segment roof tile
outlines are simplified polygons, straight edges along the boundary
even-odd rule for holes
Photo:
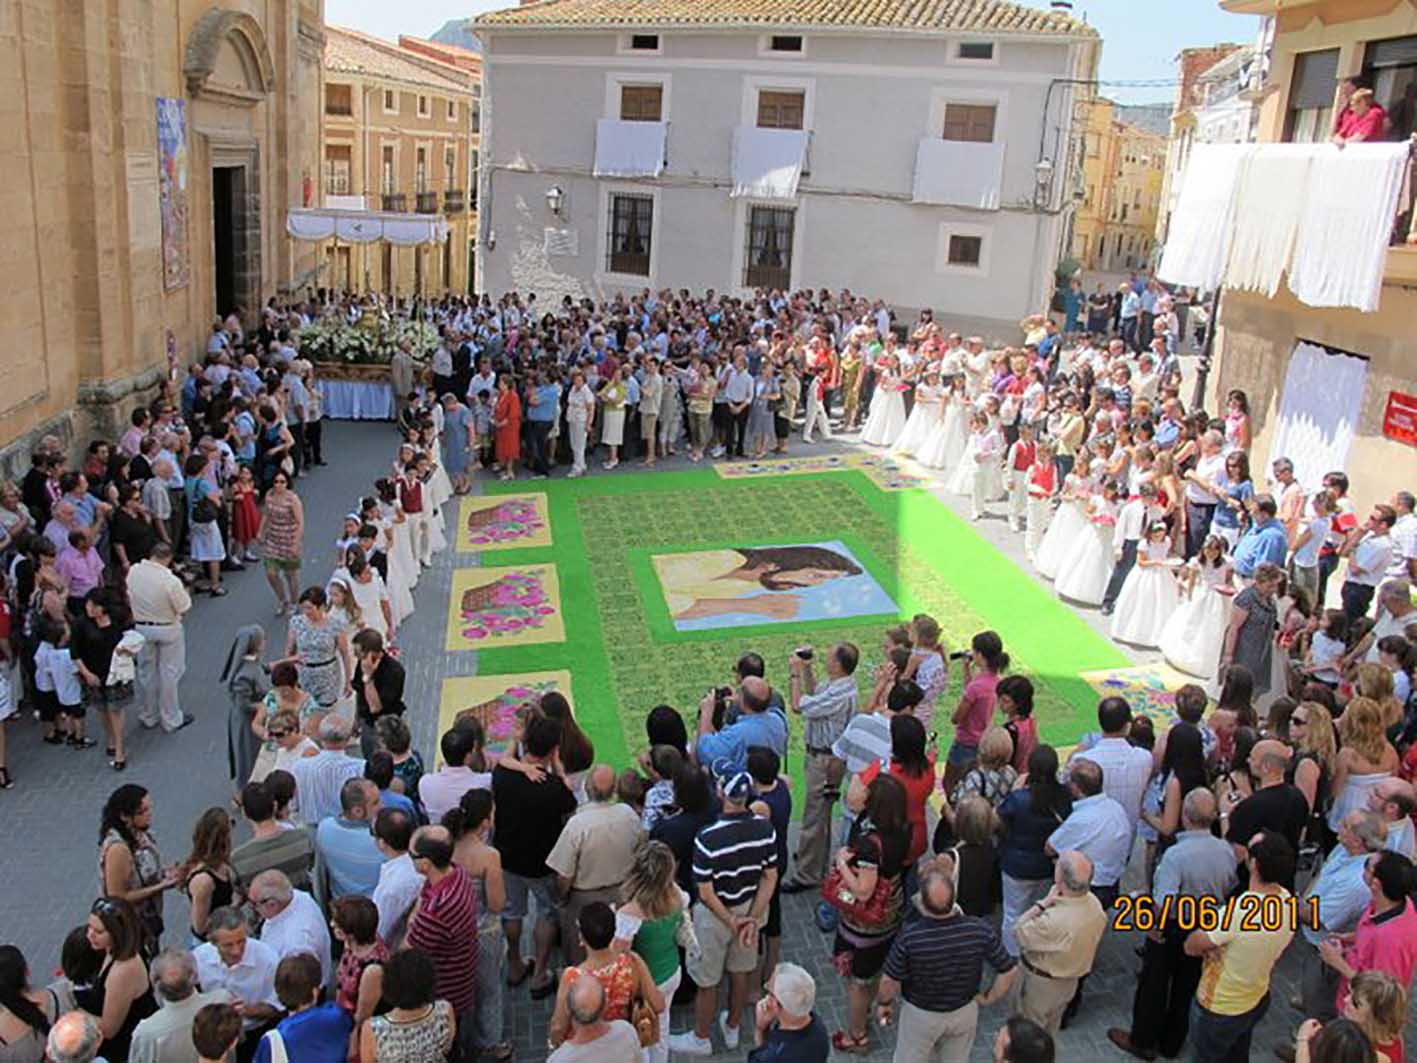
[[[327,71],[372,76],[467,94],[471,91],[469,75],[458,68],[400,48],[393,44],[343,27],[325,26],[324,66]]]
[[[862,28],[905,30],[970,31],[1086,37],[1097,36],[1093,28],[1072,16],[1005,0],[538,0],[527,4],[478,16],[473,22],[477,28],[621,27],[721,26],[725,27]]]

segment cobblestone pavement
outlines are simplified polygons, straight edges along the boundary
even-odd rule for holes
[[[82,922],[96,890],[96,832],[103,799],[121,782],[141,782],[154,794],[156,834],[165,860],[184,857],[191,825],[204,808],[226,803],[232,791],[225,774],[227,700],[217,678],[236,628],[254,618],[264,622],[274,645],[284,639],[284,622],[271,617],[271,595],[258,567],[227,576],[228,598],[199,598],[187,622],[188,666],[181,688],[184,708],[194,713],[198,722],[173,736],[141,730],[129,712],[129,770],[121,776],[107,769],[100,750],[82,753],[40,745],[37,725],[28,719],[10,724],[10,764],[18,786],[0,794],[0,844],[3,857],[0,939],[21,946],[39,982],[57,965],[58,948],[68,930]],[[307,507],[306,581],[324,580],[331,568],[340,518],[389,464],[395,435],[387,425],[331,423],[325,429],[326,451],[335,463],[304,476],[296,486]],[[399,631],[409,672],[409,718],[417,742],[429,760],[434,747],[440,677],[453,671],[470,675],[476,654],[451,655],[441,651],[453,555],[446,551],[423,577],[416,592],[417,609]],[[1124,1059],[1106,1040],[1107,1026],[1127,1025],[1136,971],[1135,934],[1112,934],[1104,944],[1078,1021],[1060,1036],[1058,1060]],[[830,939],[815,928],[808,896],[785,897],[783,957],[805,965],[819,981],[818,1011],[830,1030],[845,1027],[844,985],[830,965]],[[551,1001],[531,1002],[525,988],[506,991],[509,1032],[523,1061],[542,1060]],[[1285,1002],[1295,990],[1298,948],[1291,948],[1280,967],[1270,1011],[1256,1039],[1254,1059],[1269,1058],[1269,1047],[1298,1021]],[[972,1059],[987,1060],[995,1031],[1009,1012],[1002,1004],[984,1011]],[[1000,518],[979,523],[979,532],[1021,564],[1021,538],[1006,531]],[[166,908],[169,942],[182,941],[186,899],[171,893]],[[867,1059],[889,1059],[894,1034],[889,1031]],[[672,1029],[683,1030],[690,1022],[688,1009],[677,1008]],[[795,445],[794,454],[810,454],[827,448]],[[1095,610],[1081,614],[1101,630]],[[943,501],[959,512],[961,499],[949,497]],[[742,1048],[717,1059],[742,1059]]]

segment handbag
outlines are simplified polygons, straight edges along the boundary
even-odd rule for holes
[[[193,522],[200,524],[215,522],[218,518],[219,514],[216,504],[208,497],[202,496],[197,499],[193,505],[192,518]]]
[[[630,1005],[629,1022],[636,1032],[641,1048],[651,1048],[660,1041],[660,1017],[649,1004],[641,992],[637,989]]]
[[[822,884],[821,893],[823,901],[849,918],[851,922],[859,926],[872,928],[884,925],[890,914],[890,903],[894,889],[894,881],[878,873],[876,885],[871,895],[864,900],[859,899],[844,885],[839,867],[833,866]]]

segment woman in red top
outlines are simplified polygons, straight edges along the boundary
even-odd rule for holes
[[[893,716],[891,723],[892,756],[888,772],[903,785],[906,796],[906,812],[910,835],[906,866],[912,866],[927,848],[926,805],[935,783],[935,759],[933,751],[926,754],[926,731],[920,720],[908,712]],[[863,800],[865,790],[880,773],[880,762],[875,762],[859,776]],[[858,783],[853,779],[853,789]]]
[[[1387,132],[1387,115],[1383,108],[1375,102],[1373,90],[1366,88],[1356,88],[1350,96],[1347,106],[1339,113],[1332,141],[1340,146],[1350,143],[1382,141]]]
[[[354,1024],[351,1038],[350,1059],[358,1058],[357,1041],[360,1029],[365,1020],[388,1009],[382,1007],[383,966],[390,956],[390,950],[378,934],[379,912],[373,901],[366,897],[350,895],[335,899],[331,905],[331,923],[334,935],[343,948],[336,975],[336,1005],[354,1018]]]
[[[665,1010],[667,1002],[655,983],[643,959],[633,951],[613,950],[616,916],[610,906],[603,902],[592,902],[583,908],[578,919],[580,935],[586,950],[586,958],[582,965],[567,967],[562,974],[550,1023],[549,1043],[558,1047],[571,1031],[569,992],[577,977],[589,976],[599,980],[604,990],[604,1006],[601,1018],[606,1022],[630,1019],[631,1005],[636,995],[642,996],[657,1015]]]
[[[498,396],[493,412],[493,419],[496,460],[502,468],[500,479],[506,481],[515,479],[515,466],[520,450],[520,437],[522,414],[521,403],[510,376],[504,373],[497,378]]]
[[[1012,675],[999,679],[995,691],[998,707],[1004,715],[1003,727],[1013,740],[1013,752],[1011,763],[1015,770],[1021,774],[1026,773],[1028,760],[1038,743],[1037,722],[1032,716],[1034,691],[1031,681],[1022,676]]]

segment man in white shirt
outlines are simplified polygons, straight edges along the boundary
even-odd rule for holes
[[[129,1055],[130,1063],[167,1063],[172,1060],[192,1058],[191,1030],[196,1013],[205,1005],[229,1003],[232,995],[224,989],[197,992],[198,970],[192,954],[181,949],[166,949],[153,960],[150,973],[152,984],[160,1007],[158,1011],[138,1024],[133,1033]]]
[[[475,402],[479,393],[485,389],[491,396],[496,396],[496,373],[491,367],[490,360],[485,357],[479,360],[477,370],[471,377],[467,394],[468,401]]]
[[[378,912],[378,935],[392,950],[401,946],[409,914],[421,891],[424,880],[415,867],[409,849],[415,825],[408,815],[400,809],[384,808],[377,814],[373,832],[381,854],[385,857],[372,898]]]
[[[1393,544],[1393,552],[1387,574],[1389,579],[1417,579],[1417,514],[1413,513],[1417,505],[1417,498],[1410,492],[1401,489],[1392,496],[1391,505],[1397,516],[1390,533]]]
[[[1393,507],[1380,504],[1374,506],[1364,526],[1351,534],[1343,550],[1348,557],[1347,577],[1341,588],[1343,610],[1351,620],[1355,621],[1365,616],[1371,604],[1378,585],[1386,576],[1394,552],[1391,531],[1398,518]]]
[[[748,371],[746,351],[742,344],[734,347],[732,366],[726,374],[724,394],[731,420],[731,430],[728,442],[728,456],[745,457],[744,447],[750,408],[754,397],[754,380]]]
[[[364,761],[345,753],[350,737],[350,725],[335,713],[330,713],[321,722],[318,730],[319,754],[301,758],[291,765],[290,771],[296,782],[296,806],[300,823],[313,828],[327,817],[336,816],[341,812],[340,791],[346,781],[363,775]]]
[[[476,751],[476,744],[470,732],[455,725],[441,737],[440,746],[444,766],[436,772],[424,774],[419,782],[419,798],[430,823],[439,824],[443,815],[458,805],[464,792],[474,788],[491,789],[491,772],[474,772],[468,763]]]
[[[1397,852],[1411,860],[1417,855],[1417,838],[1411,816],[1417,805],[1417,790],[1407,781],[1395,778],[1386,778],[1369,791],[1367,807],[1382,817],[1386,830],[1384,849]]]
[[[1090,761],[1102,769],[1101,787],[1103,792],[1121,806],[1127,817],[1131,832],[1135,831],[1140,814],[1142,801],[1152,770],[1152,754],[1147,750],[1131,745],[1127,738],[1132,718],[1131,709],[1124,698],[1112,696],[1101,700],[1098,707],[1098,719],[1103,738],[1085,750],[1075,753],[1072,759],[1074,764],[1081,760]],[[1099,865],[1100,878],[1095,878],[1094,882],[1109,883],[1103,869]],[[1126,857],[1130,856],[1130,832],[1126,841]]]
[[[288,956],[303,952],[313,955],[320,961],[323,979],[328,983],[331,973],[331,942],[329,930],[319,906],[309,893],[293,889],[287,876],[279,870],[272,869],[260,873],[252,881],[249,895],[252,905],[264,921],[259,943],[270,949],[278,961]]]
[[[1075,759],[1069,767],[1069,787],[1073,797],[1072,811],[1068,817],[1047,839],[1045,850],[1050,857],[1071,849],[1081,852],[1093,862],[1092,891],[1107,910],[1111,908],[1118,895],[1118,885],[1130,855],[1131,837],[1125,811],[1117,801],[1103,792],[1104,770],[1090,760]]]
[[[149,558],[130,567],[125,581],[134,625],[145,641],[136,661],[140,721],[144,727],[153,728],[161,724],[169,734],[194,722],[194,716],[181,710],[178,689],[180,680],[185,671],[185,642],[182,621],[192,602],[180,579],[170,571],[174,552],[165,541],[154,544]]]
[[[226,990],[241,1009],[243,1027],[248,1034],[280,1016],[282,1010],[275,992],[275,976],[280,957],[268,946],[250,936],[244,915],[235,907],[221,907],[212,912],[208,922],[208,941],[192,951],[203,993]]]

